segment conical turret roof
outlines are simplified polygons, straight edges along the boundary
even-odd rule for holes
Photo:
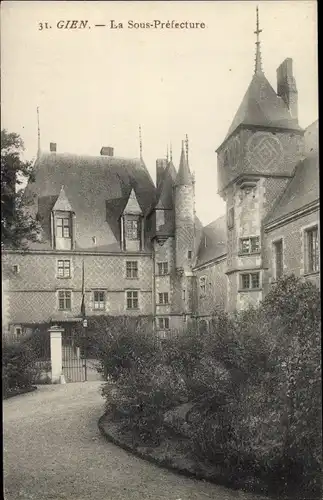
[[[170,161],[167,166],[164,173],[160,186],[156,207],[157,208],[167,208],[169,209],[173,207],[173,187],[175,182],[176,176],[176,170],[174,166],[172,161]]]
[[[178,173],[176,179],[176,185],[191,185],[193,182],[193,178],[191,173],[189,167],[186,155],[185,154],[184,145],[184,141],[182,141],[182,148],[181,152],[180,163]]]

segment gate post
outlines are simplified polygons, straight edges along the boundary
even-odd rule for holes
[[[62,383],[61,375],[62,377],[62,334],[64,331],[64,329],[58,326],[54,325],[49,329],[50,339],[51,365],[51,375],[52,383]]]

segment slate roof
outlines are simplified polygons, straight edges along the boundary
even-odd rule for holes
[[[193,179],[190,171],[187,159],[185,154],[184,147],[184,141],[182,141],[182,147],[180,161],[178,173],[176,179],[176,185],[188,185],[192,184]]]
[[[294,212],[319,199],[319,165],[318,142],[318,120],[305,130],[305,150],[306,156],[296,167],[294,175],[288,184],[282,195],[277,201],[272,210],[266,219],[265,224],[272,222]]]
[[[164,208],[169,209],[173,208],[173,188],[176,178],[177,172],[171,160],[167,166],[164,173],[158,189],[156,208]]]
[[[195,265],[197,266],[201,265],[226,254],[227,252],[227,239],[226,220],[226,216],[224,215],[214,221],[202,229],[200,237],[200,242]]]
[[[133,189],[141,209],[144,214],[155,200],[155,187],[147,169],[142,160],[103,156],[83,156],[70,154],[44,153],[35,161],[35,182],[27,185],[25,192],[26,197],[34,195],[32,211],[38,212],[42,220],[43,234],[43,239],[46,243],[32,243],[31,248],[45,249],[50,248],[50,213],[58,199],[62,186],[64,186],[64,194],[76,216],[76,248],[96,250],[119,251],[120,230],[118,220],[126,205],[130,194]],[[97,243],[93,249],[92,236],[96,237]]]
[[[278,96],[263,73],[255,73],[232,122],[227,134],[224,140],[226,140],[240,124],[284,128],[289,128],[299,130],[301,129],[296,120],[292,117],[288,108],[282,98]]]

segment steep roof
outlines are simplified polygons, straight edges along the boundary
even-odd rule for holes
[[[200,243],[197,255],[196,266],[201,265],[226,254],[227,250],[226,223],[226,216],[222,216],[203,228],[201,232]]]
[[[287,106],[281,97],[277,95],[265,76],[262,72],[255,73],[239,107],[234,117],[225,139],[226,140],[240,124],[284,128],[289,128],[301,130],[296,120],[291,115]]]
[[[46,243],[35,243],[30,246],[42,249],[50,248],[50,213],[58,199],[63,184],[64,194],[76,216],[76,248],[81,248],[94,250],[119,251],[120,230],[118,220],[124,209],[133,189],[143,214],[147,211],[155,196],[155,188],[147,169],[142,160],[103,156],[82,156],[70,154],[44,153],[35,162],[35,182],[27,185],[25,192],[26,197],[34,196],[32,211],[39,214],[42,220],[43,233],[43,239]],[[96,237],[97,244],[93,248],[92,237]]]
[[[132,189],[127,202],[126,206],[123,211],[124,214],[142,214],[142,211],[139,204],[135,193],[133,189]]]
[[[309,204],[314,202],[319,199],[319,167],[318,144],[318,121],[317,121],[307,128],[304,135],[305,139],[305,152],[306,156],[296,167],[294,175],[288,184],[282,195],[277,201],[272,210],[268,215],[265,222],[267,224],[299,210]]]
[[[176,170],[171,160],[167,166],[164,173],[158,190],[156,208],[164,208],[168,209],[173,208],[173,188],[176,178]]]
[[[192,184],[193,179],[190,171],[188,162],[185,154],[184,147],[184,141],[182,141],[182,147],[180,161],[178,173],[176,179],[176,185],[188,185]]]
[[[73,210],[69,201],[67,198],[64,188],[64,186],[62,186],[58,197],[54,205],[53,210],[60,211],[73,212]]]

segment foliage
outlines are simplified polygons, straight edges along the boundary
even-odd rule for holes
[[[24,149],[24,145],[20,136],[15,133],[10,133],[4,129],[1,132],[1,243],[3,247],[10,248],[21,248],[25,246],[28,240],[35,241],[39,230],[38,220],[25,210],[31,202],[24,194],[23,189],[17,190],[16,188],[20,186],[28,180],[31,182],[34,180],[31,162],[23,161],[20,156]]]
[[[35,374],[35,356],[33,350],[29,347],[20,343],[7,343],[5,340],[2,344],[2,373],[3,393],[4,397],[8,396],[11,392],[15,392],[17,389],[30,388],[33,382]]]
[[[136,363],[144,362],[145,358],[149,358],[151,353],[155,350],[156,343],[151,334],[151,318],[146,316],[132,318],[128,316],[102,316],[88,317],[88,325],[85,331],[81,324],[77,325],[75,333],[78,339],[77,343],[82,349],[87,351],[87,357],[93,357],[98,359],[101,365],[101,371],[106,379],[117,380],[122,373],[126,370],[130,370]]]
[[[232,484],[258,490],[293,495],[300,494],[314,498],[319,497],[322,462],[321,430],[320,325],[320,295],[318,289],[310,283],[290,276],[280,280],[258,307],[230,315],[218,312],[213,316],[208,332],[191,329],[181,334],[175,333],[161,345],[155,342],[147,329],[134,328],[131,323],[113,334],[108,347],[102,350],[101,364],[116,382],[114,389],[106,386],[103,391],[107,404],[107,409],[121,418],[126,429],[130,429],[139,441],[158,442],[164,431],[163,418],[166,411],[188,401],[193,403],[185,418],[190,427],[191,449],[197,459],[219,466]]]

